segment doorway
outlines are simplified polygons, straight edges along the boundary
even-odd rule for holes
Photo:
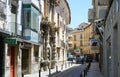
[[[112,60],[113,66],[112,64],[113,71],[112,69],[113,73],[113,76],[111,77],[118,77],[118,54],[119,56],[118,51],[118,41],[119,43],[118,36],[119,36],[118,33],[118,24],[116,24],[113,28],[113,37],[112,41],[113,45],[112,49],[113,61]]]
[[[22,73],[25,74],[29,74],[30,72],[30,63],[31,65],[30,61],[31,63],[30,58],[30,54],[29,49],[22,49],[22,62],[21,60],[22,64]]]
[[[15,77],[15,48],[16,47],[12,46],[10,48],[10,77]]]

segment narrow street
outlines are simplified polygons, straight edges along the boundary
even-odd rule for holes
[[[53,77],[80,77],[80,73],[84,70],[85,66],[86,65],[78,65],[80,66],[76,66],[66,70],[57,74],[52,76]]]
[[[120,77],[120,20],[120,0],[0,0],[0,77]]]

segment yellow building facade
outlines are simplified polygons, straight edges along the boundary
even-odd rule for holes
[[[83,42],[83,48],[84,54],[92,54],[93,52],[91,49],[90,45],[90,41],[92,37],[93,33],[92,35],[93,31],[93,26],[94,25],[90,24],[88,25],[84,28],[83,33],[84,38],[82,39],[84,39]]]
[[[68,51],[70,51],[74,52],[74,50],[79,49],[81,54],[79,55],[88,54],[92,54],[93,53],[90,47],[90,40],[92,36],[93,28],[92,24],[88,24],[84,26],[83,27],[82,29],[74,30],[68,35]]]

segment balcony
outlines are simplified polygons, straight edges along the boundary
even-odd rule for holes
[[[94,18],[94,10],[93,9],[89,9],[88,14],[88,20],[89,22],[93,22]]]
[[[56,47],[61,48],[65,48],[65,42],[62,40],[57,40]]]
[[[5,20],[0,20],[0,33],[4,34],[2,35],[7,35],[5,34],[10,35],[11,34],[8,29],[8,27],[6,27],[5,22]]]
[[[70,38],[74,36],[70,35],[68,35],[69,38],[70,36]]]
[[[0,2],[0,19],[5,19],[6,18],[5,11],[5,3],[1,1]]]
[[[101,6],[108,6],[109,4],[109,0],[98,0],[98,5]]]
[[[5,21],[4,20],[0,20],[0,28],[1,30],[5,30]]]
[[[35,8],[41,12],[41,4],[39,0],[23,0],[23,4],[31,4],[35,7],[37,7]]]
[[[69,39],[68,44],[72,44],[72,40],[71,42]]]
[[[22,25],[20,24],[15,23],[17,22],[10,22],[9,21],[8,26],[11,26],[6,30],[10,30],[8,31],[13,35],[22,36]]]
[[[59,40],[57,40],[56,47],[60,48],[61,46],[61,41]]]
[[[17,7],[18,5],[18,0],[11,0],[11,4]]]
[[[30,29],[25,29],[24,32],[24,39],[30,41],[37,42],[37,44],[39,40],[38,37],[39,34],[38,33],[33,31]]]

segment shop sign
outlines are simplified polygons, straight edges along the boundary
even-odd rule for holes
[[[22,49],[23,48],[31,48],[32,46],[32,44],[25,42],[21,42]]]
[[[8,38],[4,40],[4,43],[11,44],[17,44],[17,39],[14,39]]]
[[[99,48],[98,44],[98,40],[96,39],[91,39],[90,41],[90,45],[91,49],[98,49]]]

